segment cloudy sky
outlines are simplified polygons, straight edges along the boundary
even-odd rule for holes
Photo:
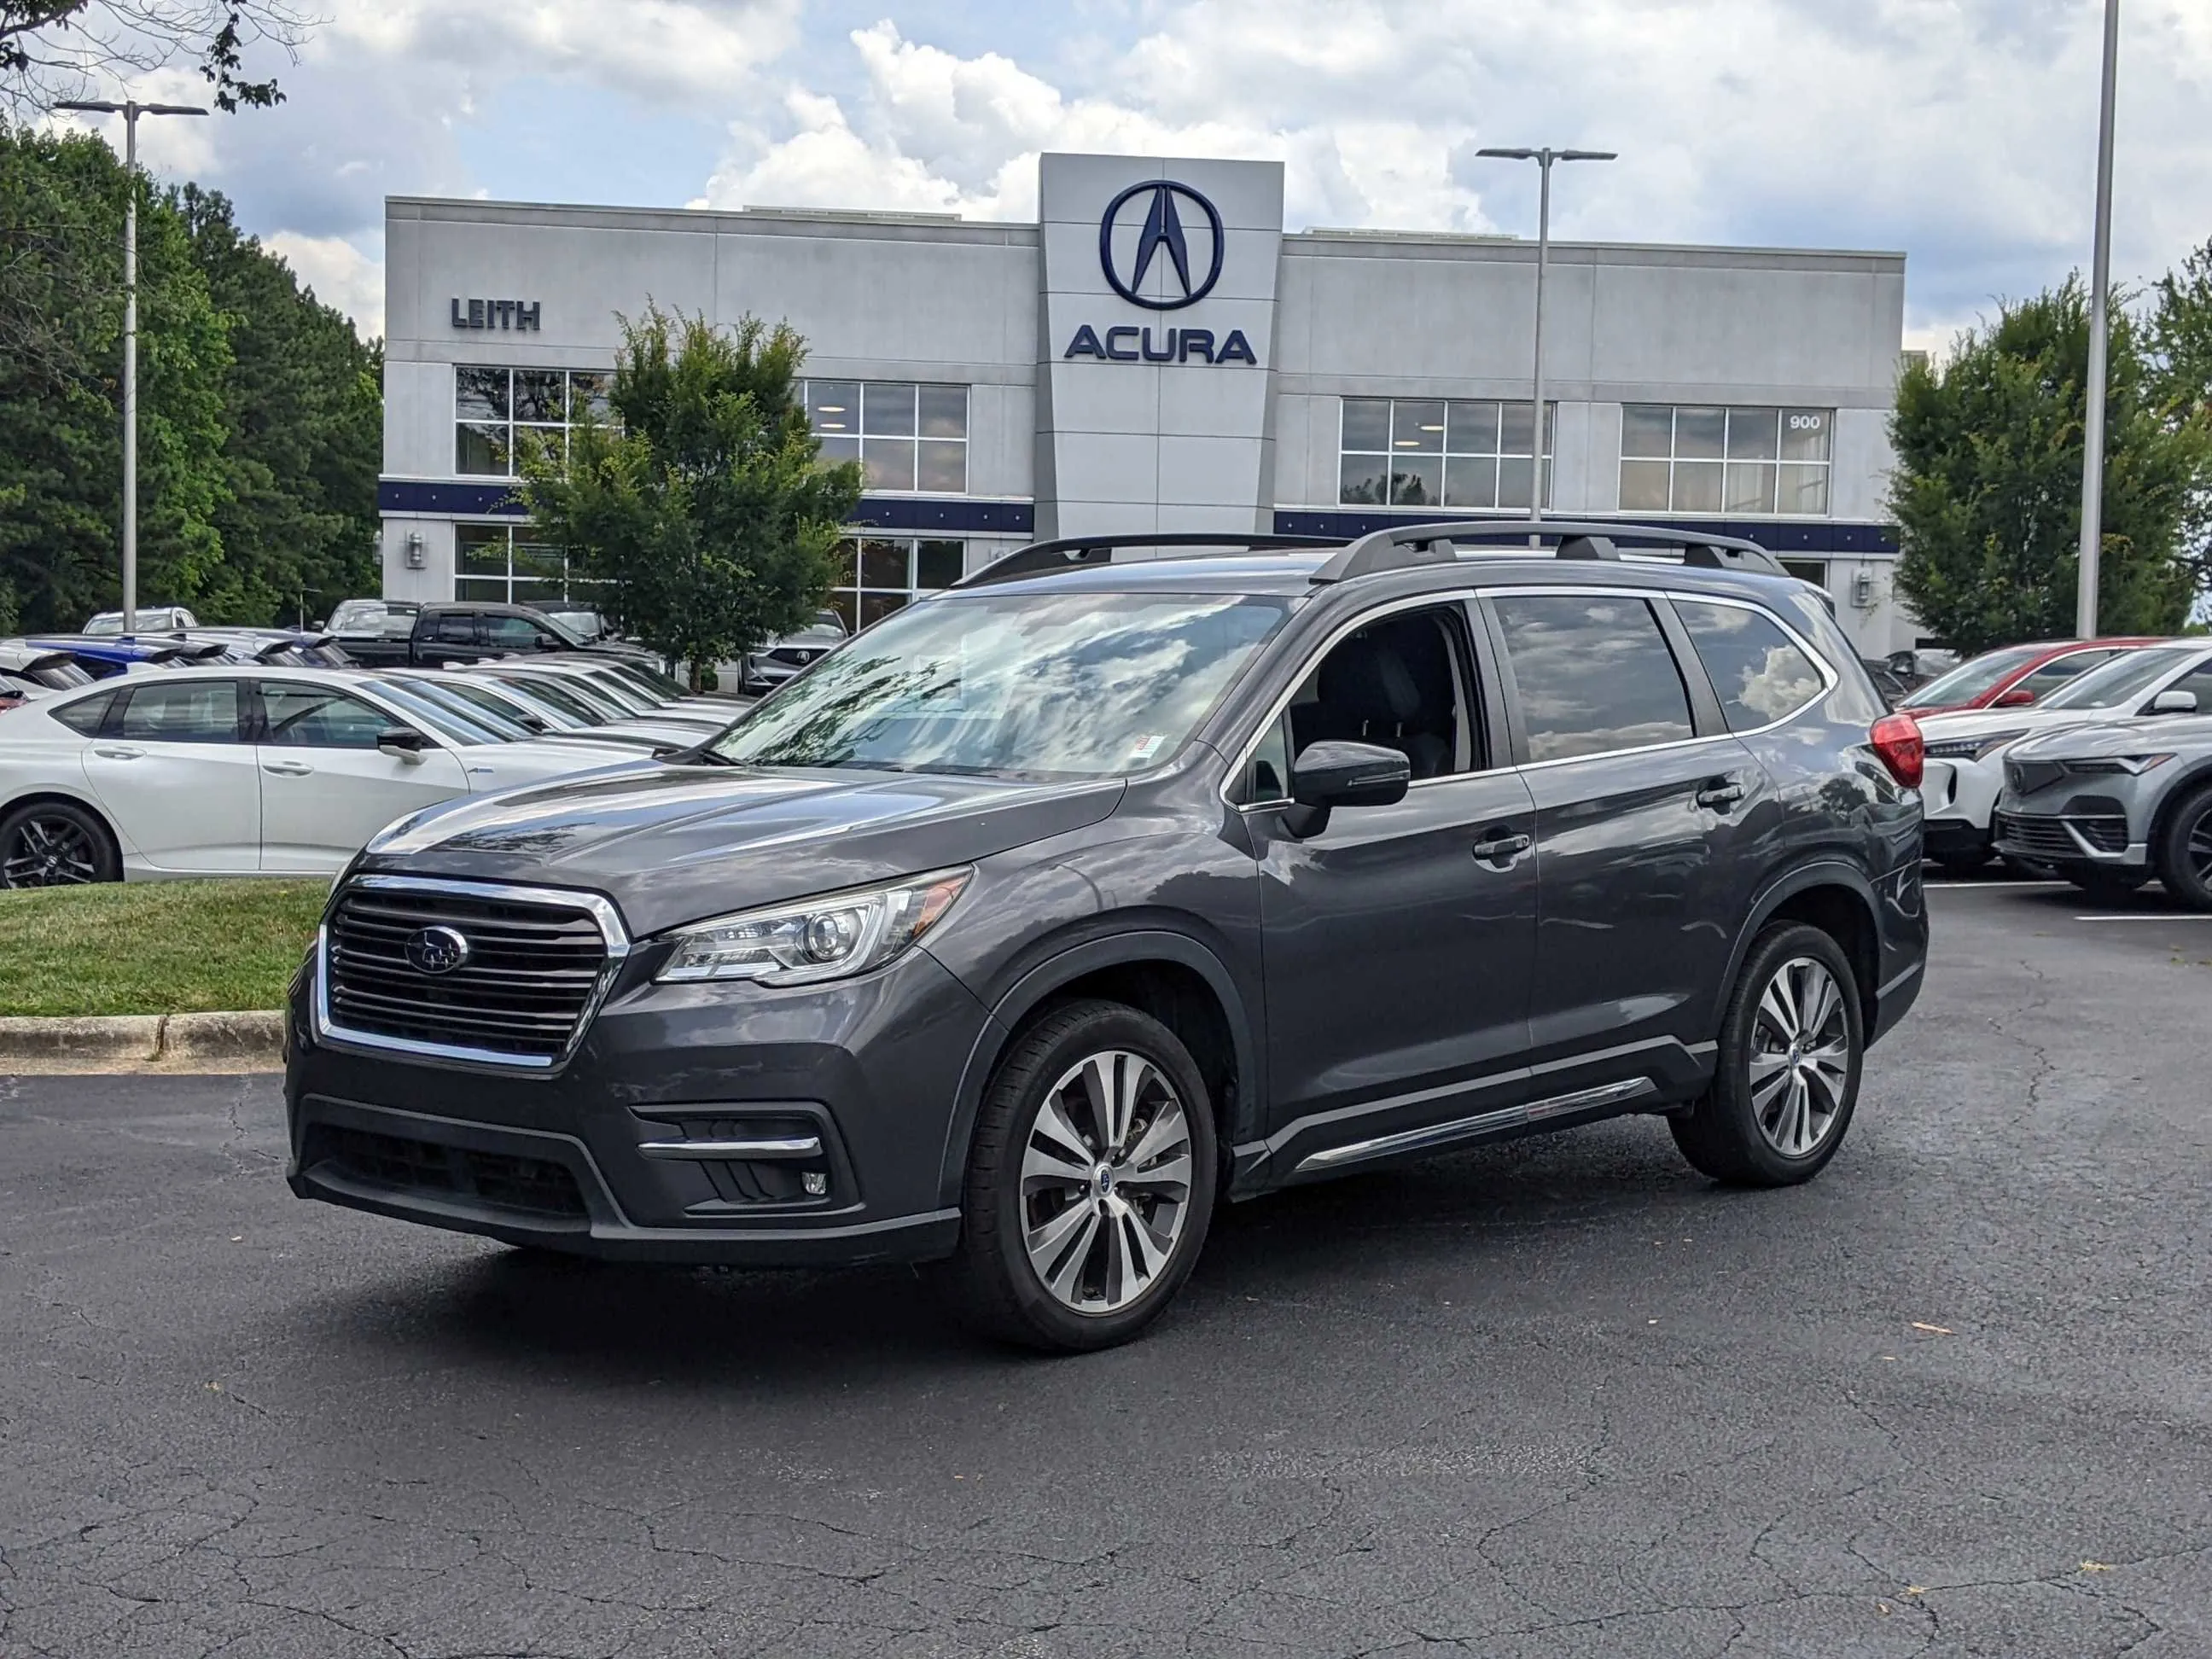
[[[1550,143],[1619,149],[1621,161],[1563,173],[1554,198],[1554,233],[1568,237],[1902,249],[1909,254],[1908,343],[1936,346],[2000,297],[2027,293],[2087,263],[2101,7],[2096,0],[522,0],[477,8],[412,0],[319,0],[325,21],[281,76],[289,100],[277,112],[146,124],[141,143],[153,166],[230,193],[244,220],[369,334],[381,328],[381,199],[388,193],[663,205],[821,205],[1030,216],[1041,149],[1272,157],[1286,162],[1289,224],[1534,232],[1533,170],[1474,159],[1479,145]],[[2140,282],[2212,236],[2212,0],[2127,0],[2122,42],[2115,275]],[[190,95],[193,77],[172,70],[141,81],[141,95]]]

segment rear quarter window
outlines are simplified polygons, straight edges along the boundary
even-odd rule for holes
[[[98,734],[118,694],[111,690],[50,709],[51,717],[70,729],[88,737]]]
[[[1677,599],[1674,605],[1713,686],[1731,732],[1753,731],[1787,718],[1820,696],[1827,684],[1818,665],[1770,616],[1747,606]]]

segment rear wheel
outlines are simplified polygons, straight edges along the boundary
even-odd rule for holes
[[[1123,1005],[1089,1000],[1054,1011],[1018,1039],[993,1077],[978,1118],[964,1185],[961,1243],[939,1273],[956,1312],[975,1329],[1024,1346],[1062,1352],[1096,1350],[1130,1340],[1158,1316],[1187,1278],[1204,1243],[1218,1169],[1211,1108],[1204,1081],[1183,1043],[1162,1023]]]
[[[1830,935],[1808,925],[1783,922],[1764,930],[1748,953],[1723,1022],[1714,1079],[1706,1094],[1688,1111],[1668,1119],[1677,1146],[1694,1168],[1716,1180],[1768,1188],[1801,1182],[1818,1173],[1839,1147],[1854,1110],[1864,1046],[1863,1018],[1855,979],[1843,951]]]
[[[2204,786],[2184,798],[2169,817],[2154,853],[2160,878],[2172,897],[2193,909],[2212,911],[2212,785]]]
[[[0,888],[16,889],[71,885],[116,881],[120,878],[119,861],[104,823],[89,810],[65,801],[39,801],[22,805],[0,817]]]

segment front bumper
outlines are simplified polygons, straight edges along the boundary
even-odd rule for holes
[[[1994,757],[1986,761],[1932,757],[1925,760],[1921,789],[1929,846],[1987,842],[1996,804],[2003,787],[2002,763]]]
[[[288,1009],[289,1183],[297,1195],[451,1230],[605,1259],[774,1267],[920,1261],[948,1254],[957,1240],[957,1194],[944,1191],[945,1154],[962,1073],[989,1019],[981,1004],[925,951],[914,950],[884,970],[849,982],[777,990],[745,984],[653,985],[651,955],[630,960],[568,1063],[550,1074],[520,1073],[343,1045],[315,1033],[312,962],[295,984]]]
[[[2063,869],[2109,868],[2145,870],[2150,863],[2148,842],[2131,839],[2124,815],[2022,813],[2002,809],[1996,814],[1994,845],[2008,856]]]

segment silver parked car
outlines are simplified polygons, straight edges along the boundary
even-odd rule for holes
[[[849,635],[839,612],[827,609],[818,611],[813,623],[792,634],[764,642],[742,658],[739,687],[745,695],[763,695],[775,689],[845,642]]]
[[[2005,757],[2005,784],[1996,813],[1996,846],[2007,855],[2050,865],[2087,891],[2112,896],[2130,891],[2156,876],[2172,898],[2195,910],[2212,911],[2212,716],[2194,714],[2196,697],[2185,690],[2160,694],[2172,713],[2125,722],[2075,728],[2032,738],[2014,747]]]

